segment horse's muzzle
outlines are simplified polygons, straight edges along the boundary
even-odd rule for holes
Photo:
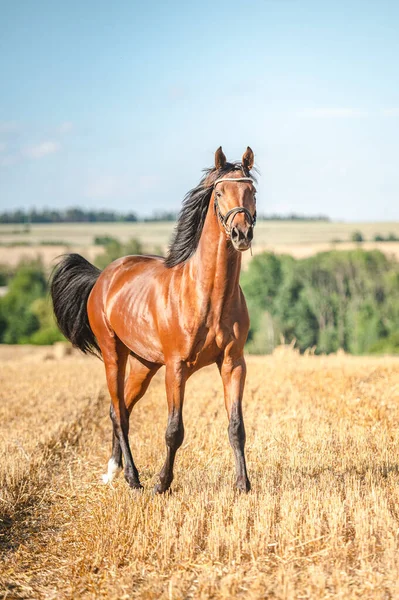
[[[249,225],[240,225],[242,224],[232,227],[230,237],[234,248],[238,251],[243,251],[248,250],[250,246],[253,238],[253,226]]]

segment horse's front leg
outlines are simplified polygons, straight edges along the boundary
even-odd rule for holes
[[[167,452],[166,460],[159,475],[160,482],[155,486],[154,493],[163,493],[168,490],[173,480],[173,469],[176,452],[183,442],[184,436],[184,429],[182,412],[185,386],[187,378],[187,370],[185,365],[180,361],[176,361],[166,363],[166,373],[165,377],[168,408],[168,422],[165,437]]]
[[[246,364],[243,354],[235,357],[226,352],[222,359],[218,364],[223,383],[224,390],[225,404],[229,420],[228,433],[230,443],[234,453],[236,468],[236,487],[243,492],[248,492],[251,488],[247,473],[245,457],[244,451],[246,438],[242,409],[242,400],[246,374]]]

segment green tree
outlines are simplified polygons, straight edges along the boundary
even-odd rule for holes
[[[242,273],[241,278],[241,286],[246,297],[248,307],[251,317],[251,328],[249,334],[249,340],[252,340],[256,331],[261,327],[261,321],[265,312],[273,315],[276,311],[276,299],[286,274],[291,268],[294,261],[290,256],[278,256],[272,253],[263,253],[254,257],[250,263],[248,270]]]
[[[56,325],[50,298],[47,294],[45,297],[41,297],[34,300],[30,307],[32,314],[37,318],[39,326],[37,330],[32,333],[29,339],[30,344],[45,345],[53,344],[54,342],[66,340]]]
[[[143,248],[141,242],[135,238],[131,238],[128,242],[122,243],[116,239],[111,238],[111,240],[105,246],[103,253],[96,257],[95,262],[96,266],[103,269],[109,264],[118,258],[129,255],[139,255],[143,254]]]
[[[351,241],[356,242],[363,242],[364,240],[363,234],[358,229],[351,234]]]
[[[4,343],[26,343],[29,339],[30,335],[39,329],[40,324],[37,316],[32,312],[31,305],[37,299],[45,295],[47,287],[47,283],[43,268],[41,264],[37,262],[24,264],[18,268],[15,277],[11,280],[7,294],[0,301],[0,328],[0,341]]]
[[[326,252],[298,261],[265,253],[252,261],[242,279],[251,318],[251,328],[247,348],[253,352],[265,351],[271,344],[271,330],[275,343],[281,335],[288,343],[294,339],[301,351],[316,345],[316,352],[333,352],[341,348],[357,354],[380,350],[384,347],[382,340],[386,340],[387,348],[395,348],[395,333],[399,327],[399,267],[397,262],[389,259],[379,251],[354,250],[349,252],[339,251]]]

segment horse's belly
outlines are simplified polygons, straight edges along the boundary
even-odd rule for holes
[[[119,335],[116,330],[117,335],[126,346],[136,355],[149,362],[159,364],[165,364],[164,355],[161,347],[157,344],[157,340],[147,332],[145,336],[127,336]]]

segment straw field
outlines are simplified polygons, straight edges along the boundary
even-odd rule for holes
[[[86,246],[92,244],[95,236],[111,235],[125,242],[132,237],[141,239],[143,243],[152,246],[166,246],[170,240],[175,224],[174,222],[135,222],[133,223],[69,223],[47,224],[31,224],[27,233],[23,225],[13,224],[0,224],[0,238],[3,243],[24,242],[34,245],[42,242],[53,243],[60,240],[74,246]],[[351,234],[355,231],[360,231],[366,241],[371,241],[377,233],[386,237],[391,233],[399,237],[399,222],[359,222],[299,221],[265,221],[259,220],[256,225],[254,244],[262,246],[269,244],[312,244],[327,243],[336,241],[347,242],[351,240]]]
[[[111,429],[108,414],[108,398],[101,361],[76,355],[60,357],[52,349],[0,348],[0,598],[120,598],[165,599],[208,598],[345,598],[382,599],[399,598],[399,359],[390,358],[298,356],[292,349],[278,349],[272,357],[249,357],[245,402],[248,467],[253,489],[247,496],[234,493],[233,457],[228,442],[221,386],[216,368],[206,368],[192,377],[187,386],[185,410],[186,439],[178,454],[172,495],[152,497],[152,489],[164,458],[164,432],[167,418],[162,370],[155,378],[145,398],[137,405],[131,419],[131,445],[145,487],[143,492],[131,492],[121,476],[111,488],[100,481],[110,452]]]
[[[41,257],[45,264],[50,264],[54,258],[67,251],[77,252],[94,261],[95,256],[103,251],[102,247],[93,245],[93,241],[96,236],[112,236],[124,243],[132,237],[138,239],[142,242],[145,252],[153,253],[166,252],[175,224],[171,222],[147,223],[83,223],[61,224],[32,224],[28,233],[22,225],[8,225],[0,224],[0,263],[16,265],[21,259]],[[366,250],[377,249],[390,256],[394,256],[399,260],[399,242],[376,242],[372,240],[377,233],[386,237],[391,233],[399,239],[399,222],[373,223],[316,222],[298,221],[263,221],[259,220],[256,226],[253,248],[255,254],[266,250],[278,253],[290,254],[296,258],[302,258],[333,249],[346,250],[360,247]],[[350,241],[352,232],[359,230],[366,241],[359,245]],[[244,266],[250,259],[250,253],[244,253]]]

